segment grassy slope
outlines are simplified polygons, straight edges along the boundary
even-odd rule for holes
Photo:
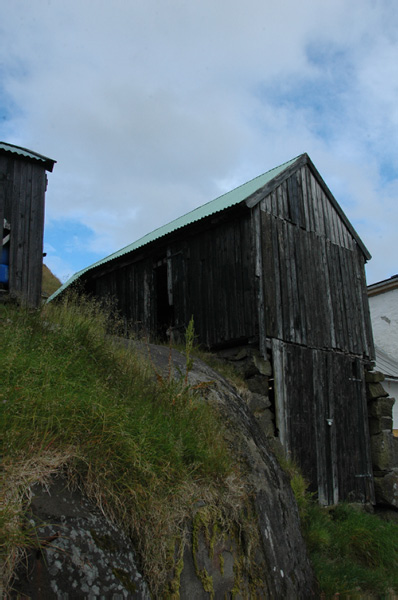
[[[104,341],[107,322],[95,306],[84,302],[79,306],[71,303],[61,306],[49,305],[41,312],[31,313],[8,306],[1,307],[2,365],[3,388],[0,406],[6,480],[8,484],[8,508],[3,515],[4,547],[10,557],[24,541],[20,525],[21,498],[29,484],[65,464],[69,472],[108,513],[121,521],[140,543],[139,550],[146,574],[154,589],[162,589],[171,557],[170,542],[177,536],[178,528],[190,513],[198,497],[217,504],[217,497],[231,498],[231,506],[239,504],[239,494],[228,488],[227,477],[234,469],[222,436],[222,428],[209,407],[195,399],[183,385],[160,380],[156,384],[152,373],[133,355]]]
[[[94,305],[83,302],[79,306],[71,302],[61,306],[51,305],[38,312],[21,311],[12,306],[0,306],[0,324],[2,343],[1,363],[3,384],[0,400],[3,465],[5,478],[5,509],[1,515],[2,549],[10,571],[21,547],[32,537],[32,532],[22,530],[22,500],[29,485],[63,467],[108,513],[124,523],[139,543],[139,551],[146,575],[155,594],[164,589],[167,573],[173,563],[173,540],[199,497],[222,513],[224,521],[236,519],[242,499],[241,487],[231,488],[231,473],[238,477],[223,440],[222,431],[214,413],[181,384],[176,384],[160,379],[155,383],[152,371],[136,357],[104,341],[107,321]],[[382,597],[386,590],[398,588],[398,526],[344,506],[328,512],[317,506],[306,493],[303,478],[292,470],[292,485],[299,503],[304,532],[322,590],[330,597],[338,590],[342,597],[359,598],[367,591]]]
[[[334,507],[322,508],[307,490],[307,483],[296,465],[282,460],[282,465],[290,476],[293,490],[298,504],[304,538],[306,542],[310,558],[324,598],[359,600],[366,598],[370,600],[380,599],[391,600],[398,598],[398,522],[384,521],[377,515],[368,513],[358,506],[344,503]]]
[[[352,506],[343,504],[327,511],[314,504],[309,511],[305,524],[307,542],[313,564],[322,589],[330,598],[337,589],[341,598],[364,599],[366,593],[375,598],[397,598],[393,591],[398,589],[398,527],[396,523],[384,521],[377,516],[360,511]]]

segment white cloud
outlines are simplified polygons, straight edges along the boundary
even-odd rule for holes
[[[46,154],[59,161],[50,177],[47,198],[47,222],[55,224],[60,219],[74,219],[91,228],[94,235],[84,242],[89,251],[108,253],[219,194],[306,150],[374,255],[372,277],[383,279],[391,267],[389,247],[393,244],[397,171],[398,110],[397,105],[398,5],[393,1],[345,0],[265,2],[261,0],[238,1],[138,0],[94,0],[34,0],[0,0],[0,97],[8,100],[0,130],[7,140]],[[77,250],[81,259],[85,244]]]

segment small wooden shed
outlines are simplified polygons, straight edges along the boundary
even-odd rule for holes
[[[42,267],[45,197],[47,182],[46,170],[52,172],[55,161],[24,148],[0,142],[0,222],[2,226],[0,276],[0,287],[2,295],[6,294],[22,303],[32,307],[38,307],[41,300]]]
[[[193,314],[199,341],[208,348],[217,349],[245,344],[257,348],[264,360],[272,362],[276,429],[286,453],[300,463],[321,503],[330,504],[343,499],[373,502],[374,495],[369,439],[364,372],[374,357],[364,266],[370,255],[308,156],[303,154],[153,232],[75,275],[58,293],[78,279],[85,291],[97,297],[114,296],[123,317],[138,330],[155,338],[167,331],[184,330]]]

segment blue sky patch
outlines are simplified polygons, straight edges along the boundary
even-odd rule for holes
[[[45,264],[51,257],[62,257],[65,262],[71,270],[67,275],[71,275],[97,261],[105,256],[106,252],[101,253],[93,251],[91,247],[96,238],[94,231],[77,220],[67,219],[61,220],[54,220],[45,225],[44,240],[44,252],[47,252],[47,256],[44,260]]]

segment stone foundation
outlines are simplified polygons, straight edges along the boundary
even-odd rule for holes
[[[273,441],[277,439],[277,431],[275,419],[275,410],[273,376],[272,365],[269,359],[265,360],[256,347],[246,346],[242,346],[220,351],[217,355],[219,358],[232,365],[245,381],[248,389],[242,394],[246,401],[249,409],[255,417],[260,427],[265,434],[267,438]]]
[[[398,508],[398,440],[393,434],[392,410],[395,400],[388,396],[382,385],[385,375],[376,371],[366,372],[369,425],[371,449],[373,466],[376,503]]]

